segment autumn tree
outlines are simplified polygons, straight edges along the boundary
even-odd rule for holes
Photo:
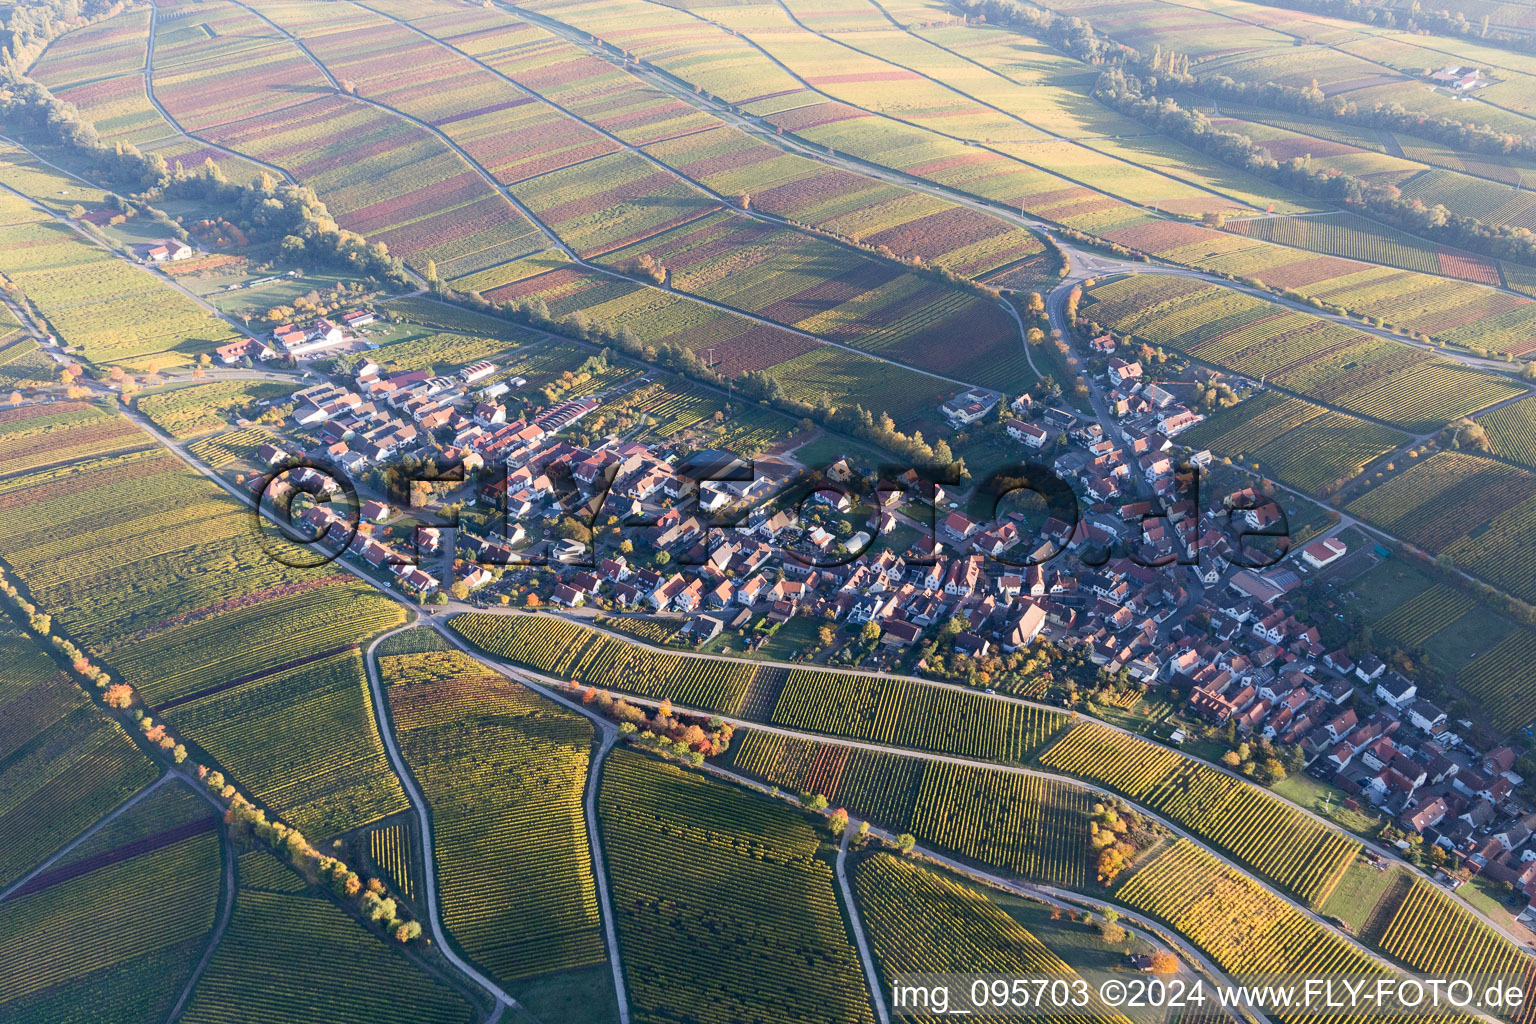
[[[124,710],[132,704],[134,690],[126,683],[116,683],[107,688],[104,695],[104,699],[108,706],[120,710]]]

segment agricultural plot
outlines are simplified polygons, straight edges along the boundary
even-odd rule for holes
[[[195,1024],[283,1024],[296,1019],[322,1019],[340,1024],[367,1024],[399,1014],[400,1007],[409,1007],[412,1019],[427,1024],[469,1024],[479,1016],[474,1006],[456,991],[369,933],[324,897],[248,886],[242,857],[242,884],[236,895],[233,918],[180,1019]],[[276,864],[270,853],[249,854]]]
[[[280,381],[253,381],[242,380],[206,383],[140,396],[135,403],[135,408],[148,417],[162,430],[176,438],[190,438],[227,428],[235,415],[254,412],[254,404],[261,401],[287,399],[292,392],[292,386]]]
[[[1066,726],[1066,715],[963,689],[936,686],[893,677],[827,671],[798,669],[791,671],[773,711],[772,724],[859,739],[920,748],[944,753],[1015,762],[1027,760]]]
[[[0,270],[28,297],[63,342],[76,347],[92,362],[142,365],[156,361],[162,366],[185,363],[235,337],[232,328],[144,270],[84,240],[71,229],[10,192],[0,193]]]
[[[586,720],[499,676],[489,674],[473,660],[455,651],[381,656],[379,662],[392,720],[406,759],[431,808],[443,923],[456,942],[474,961],[503,982],[604,962],[605,952],[582,805],[593,730]]]
[[[733,128],[721,127],[649,146],[646,152],[721,195],[746,197],[751,209],[822,229],[858,243],[885,248],[901,258],[915,258],[960,274],[978,276],[1023,263],[1035,268],[1044,281],[1048,262],[1043,244],[1029,231],[974,209],[829,166],[765,143]]]
[[[544,237],[512,204],[432,130],[389,110],[331,90],[327,79],[293,42],[243,8],[222,2],[204,6],[199,13],[210,30],[177,36],[175,46],[156,47],[156,92],[169,113],[220,145],[283,168],[316,192],[342,227],[362,234],[419,269],[433,260],[444,278],[469,273],[542,248]],[[281,5],[273,5],[273,17],[282,17]]]
[[[1385,973],[1367,954],[1336,933],[1308,917],[1185,839],[1178,841],[1128,878],[1117,890],[1120,901],[1163,920],[1197,946],[1229,974],[1296,972],[1299,977]],[[1281,1021],[1305,1019],[1270,1008],[1269,1013]],[[1358,1022],[1373,1019],[1373,1014],[1367,1013],[1340,1018]]]
[[[1444,584],[1435,584],[1404,602],[1395,609],[1372,624],[1373,631],[1383,638],[1410,650],[1421,645],[1436,633],[1476,606],[1476,601],[1458,590]]]
[[[0,473],[13,473],[147,445],[151,440],[129,420],[108,414],[96,406],[71,402],[27,406],[0,411]]]
[[[411,833],[409,826],[398,822],[373,828],[368,834],[368,848],[369,860],[385,877],[389,886],[410,900],[417,899],[416,874],[412,866]]]
[[[92,459],[63,471],[40,471],[6,480],[0,488],[0,548],[40,605],[76,640],[130,682],[185,735],[221,759],[225,768],[294,824],[317,837],[353,827],[404,808],[404,797],[385,760],[374,725],[357,645],[371,630],[400,624],[400,606],[337,576],[303,579],[266,554],[252,532],[248,512],[168,453],[156,450]]]
[[[1324,902],[1360,850],[1360,844],[1304,815],[1298,808],[1247,783],[1169,750],[1089,722],[1076,726],[1039,757],[1042,765],[1096,782],[1166,816],[1306,903],[1316,906]]]
[[[911,833],[973,860],[1001,868],[1018,875],[1072,888],[1083,888],[1089,880],[1089,819],[1095,799],[1087,790],[1043,778],[945,762],[932,762],[926,767],[912,819]]]
[[[294,668],[280,668],[253,680],[176,705],[166,718],[193,738],[254,796],[288,822],[316,839],[367,824],[404,809],[409,805],[388,761],[374,723],[361,654],[349,649]]]
[[[1088,822],[1094,796],[1081,787],[978,765],[968,766],[846,746],[841,744],[747,730],[736,745],[733,766],[785,789],[822,794],[832,804],[895,832],[910,832],[926,844],[948,850],[973,861],[1041,882],[1079,888],[1087,884]]]
[[[1524,986],[1531,984],[1536,968],[1528,954],[1497,933],[1456,900],[1422,878],[1415,878],[1404,900],[1390,918],[1381,941],[1383,951],[1421,973],[1447,972],[1446,976],[1499,978]],[[1525,1006],[1509,1014],[1510,1018],[1524,1023],[1536,1015],[1536,1009]]]
[[[831,805],[845,807],[853,815],[877,822],[898,833],[910,830],[912,812],[925,767],[922,761],[892,753],[862,749],[805,738],[793,738],[752,729],[738,731],[733,741],[733,767],[788,790],[825,795]]]
[[[1478,418],[1479,425],[1483,427],[1492,453],[1536,470],[1536,397],[1509,403]]]
[[[635,1019],[648,1022],[685,1018],[707,1024],[723,1024],[757,1017],[771,1005],[775,1021],[815,1024],[831,1019],[869,1024],[874,1019],[859,964],[839,909],[832,870],[816,830],[798,812],[620,747],[611,754],[603,770],[598,808],[627,990]]]
[[[39,342],[24,329],[8,307],[0,307],[0,390],[8,391],[32,387],[53,382],[58,377],[58,366],[43,350]]]
[[[723,211],[609,255],[608,261],[621,265],[647,257],[666,271],[670,284],[679,290],[848,346],[921,369],[1003,388],[1017,388],[1017,374],[1028,375],[1018,330],[1001,306],[947,283],[800,232]],[[966,337],[968,345],[955,345],[955,337]]]
[[[719,210],[719,204],[698,189],[626,151],[539,176],[512,186],[512,193],[582,257],[601,255]]]
[[[1456,678],[1456,685],[1476,699],[1498,729],[1513,729],[1528,725],[1536,716],[1536,633],[1520,628],[1510,634],[1462,670]]]
[[[31,637],[6,619],[0,621],[0,656],[8,668],[0,685],[0,763],[7,765],[0,787],[0,888],[4,887],[154,778],[157,770],[116,723],[92,703],[80,686],[37,647]]]
[[[1441,451],[1392,477],[1347,505],[1347,509],[1436,554],[1450,547],[1472,527],[1483,541],[1502,539],[1517,545],[1519,539],[1494,528],[1499,516],[1536,496],[1536,475],[1501,462],[1458,451]]]
[[[1233,407],[1217,411],[1185,436],[1190,445],[1209,448],[1240,461],[1257,461],[1268,475],[1293,487],[1316,492],[1344,480],[1353,479],[1367,463],[1409,441],[1408,434],[1309,403],[1273,390],[1265,390]]]
[[[161,1019],[170,1011],[202,950],[214,922],[221,882],[220,841],[209,807],[175,783],[162,791],[192,800],[195,817],[167,807],[159,792],[133,811],[140,829],[119,828],[120,845],[97,849],[50,870],[0,904],[0,923],[10,937],[0,955],[0,1012],[9,1022],[45,1022]]]
[[[226,432],[212,436],[203,437],[188,444],[187,449],[197,460],[216,470],[222,469],[236,462],[244,462],[254,467],[264,464],[259,458],[259,451],[264,445],[278,442],[278,436],[258,426]]]
[[[1354,479],[1366,465],[1380,456],[1397,449],[1410,440],[1409,434],[1342,413],[1329,411],[1291,430],[1254,451],[1253,456],[1279,481],[1301,489],[1317,493]]]
[[[852,874],[855,894],[879,964],[882,983],[888,989],[896,977],[973,972],[977,963],[987,963],[990,970],[1026,977],[1051,977],[1074,974],[1072,967],[1011,916],[975,889],[917,864],[882,852],[858,862]],[[1070,1010],[1035,1009],[1035,1016],[1064,1023],[1080,1019]],[[928,1023],[945,1019],[943,1015],[911,1014],[906,1019]],[[1125,1024],[1126,1018],[1116,1014],[1105,1016],[1113,1024]]]
[[[659,699],[665,698],[690,707],[731,712],[737,708],[757,666],[750,663],[706,658],[687,658],[629,643],[552,616],[465,613],[448,620],[451,627],[468,641],[498,657],[559,678]]]
[[[1332,213],[1321,216],[1232,220],[1227,223],[1229,230],[1247,236],[1372,264],[1382,264],[1427,274],[1443,275],[1486,285],[1501,284],[1498,267],[1493,261],[1473,254],[1434,245],[1353,213]]]
[[[1094,288],[1081,305],[1082,315],[1132,338],[1177,349],[1198,359],[1255,378],[1263,377],[1299,395],[1416,432],[1430,432],[1450,421],[1521,393],[1503,380],[1399,344],[1216,285],[1174,278],[1130,277]]]

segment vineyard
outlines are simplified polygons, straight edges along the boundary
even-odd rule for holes
[[[1421,645],[1437,632],[1449,625],[1476,606],[1476,601],[1461,591],[1444,584],[1435,584],[1407,601],[1371,625],[1377,635],[1411,650]]]
[[[926,767],[923,761],[898,754],[857,748],[805,738],[793,738],[752,729],[738,731],[732,745],[734,767],[787,790],[825,795],[831,805],[844,807],[853,815],[871,820],[899,833],[909,831],[918,789]]]
[[[909,832],[925,843],[1026,878],[1069,887],[1084,887],[1088,877],[1088,820],[1095,798],[1083,787],[980,765],[970,766],[748,730],[735,744],[734,767],[788,790],[821,794],[832,804],[895,832]]]
[[[791,671],[772,714],[772,724],[859,739],[986,759],[1019,762],[1026,760],[1064,728],[1066,715],[971,691],[882,676],[799,669]]]
[[[324,897],[243,887],[236,894],[234,916],[179,1020],[194,1024],[288,1024],[295,1020],[324,1020],[338,1024],[368,1024],[396,1016],[402,1006],[409,1007],[412,1020],[428,1024],[469,1024],[478,1017],[475,1008],[454,990],[369,933]],[[254,856],[271,859],[271,854],[259,853]]]
[[[1475,663],[1467,665],[1456,678],[1456,684],[1476,699],[1499,729],[1521,728],[1536,718],[1536,633],[1525,629],[1517,629],[1478,657]]]
[[[1160,853],[1119,887],[1118,897],[1123,903],[1165,921],[1230,973],[1291,974],[1300,977],[1384,973],[1368,955],[1334,932],[1321,925],[1185,839]],[[1306,1019],[1270,1009],[1270,1014],[1281,1021]],[[1340,1018],[1356,1022],[1377,1019],[1367,1013]]]
[[[1089,878],[1088,820],[1095,800],[1093,794],[1081,788],[1033,776],[934,761],[927,766],[912,819],[911,832],[973,860],[1003,868],[1016,875],[1081,889]]]
[[[410,900],[416,900],[416,888],[412,860],[410,827],[403,824],[389,824],[371,830],[368,834],[369,859],[387,879],[390,886]]]
[[[1530,499],[1536,498],[1536,473],[1480,456],[1450,450],[1438,452],[1375,487],[1344,507],[1349,511],[1437,555],[1444,553],[1461,569],[1476,574],[1526,600],[1536,596],[1531,570],[1536,567],[1536,516]]]
[[[243,380],[206,383],[143,395],[136,400],[135,408],[148,417],[162,430],[176,438],[189,438],[227,428],[234,415],[251,412],[254,403],[263,400],[287,399],[292,391],[291,386],[281,381],[250,381]]]
[[[1047,977],[1075,974],[1071,966],[1007,913],[975,889],[929,869],[883,852],[858,862],[852,878],[862,917],[879,963],[882,983],[888,988],[895,977],[973,972],[978,963],[985,963],[992,972],[1023,977]],[[1070,1010],[1035,1010],[1031,1013],[1042,1020],[1073,1024],[1083,1019]],[[1128,1019],[1118,1014],[1093,1015],[1114,1024],[1127,1024]],[[909,1015],[907,1020],[927,1022],[942,1020],[943,1016]]]
[[[1172,347],[1202,361],[1275,384],[1305,397],[1417,432],[1431,432],[1456,419],[1520,393],[1505,381],[1391,341],[1217,285],[1189,279],[1133,276],[1093,288],[1080,307],[1083,315],[1116,332],[1147,343]]]
[[[505,982],[604,961],[605,953],[582,806],[593,729],[585,720],[500,677],[486,674],[475,661],[455,651],[381,656],[379,663],[393,724],[407,762],[432,811],[437,877],[445,927],[471,959]]]
[[[872,1023],[873,1017],[856,955],[841,915],[832,870],[815,830],[798,812],[619,747],[611,754],[603,770],[598,809],[628,994],[637,1021],[690,1020],[705,1024],[728,1024],[753,1019],[816,1024],[829,1020]]]
[[[1156,812],[1161,813],[1303,901],[1316,907],[1326,900],[1360,850],[1360,844],[1311,818],[1294,806],[1236,778],[1172,751],[1089,722],[1076,726],[1039,757],[1042,765],[1099,783]]]
[[[1528,954],[1501,936],[1458,901],[1423,878],[1415,878],[1405,898],[1392,915],[1381,940],[1382,950],[1417,972],[1442,976],[1506,980],[1526,988],[1536,979],[1536,964]],[[1508,1015],[1523,1024],[1536,1016],[1536,1007],[1526,1005]]]
[[[291,668],[284,668],[175,706],[166,720],[201,745],[254,796],[299,830],[317,838],[365,825],[406,808],[406,797],[389,765],[374,721],[360,652],[350,648]]]
[[[1497,267],[1488,259],[1435,246],[1356,214],[1336,213],[1330,215],[1283,218],[1263,218],[1228,221],[1228,228],[1246,236],[1374,264],[1383,264],[1428,274],[1442,274],[1482,284],[1500,284]]]
[[[1368,462],[1408,442],[1408,434],[1328,409],[1267,389],[1234,406],[1219,411],[1187,434],[1185,440],[1195,447],[1207,447],[1240,461],[1257,461],[1269,476],[1292,486],[1316,492],[1342,480],[1353,479]]]
[[[16,473],[43,466],[145,446],[150,442],[143,432],[124,418],[112,416],[93,406],[73,403],[33,405],[0,412],[0,473]]]
[[[7,253],[6,276],[25,293],[65,344],[76,346],[85,357],[96,362],[131,362],[138,365],[153,357],[163,366],[189,362],[199,353],[208,352],[234,337],[232,328],[149,273],[88,242],[25,200],[8,191],[0,195],[0,248]]]
[[[1536,397],[1507,404],[1480,417],[1478,421],[1485,431],[1492,453],[1536,469]]]
[[[87,1006],[97,1019],[118,1021],[164,1019],[186,981],[212,927],[219,898],[221,843],[215,830],[206,830],[136,855],[103,856],[76,866],[90,869],[0,903],[0,923],[9,939],[0,952],[0,1016],[9,1021],[43,1024],[72,1018]]]
[[[551,616],[501,615],[468,612],[450,619],[450,626],[465,639],[496,656],[558,678],[658,699],[669,699],[686,706],[726,712],[736,711],[757,667],[749,663],[682,656],[648,649]]]
[[[29,636],[5,620],[0,622],[0,656],[7,668],[0,683],[0,764],[5,765],[4,784],[0,789],[0,889],[154,778],[157,770],[115,722],[94,706],[77,684],[38,649]]]

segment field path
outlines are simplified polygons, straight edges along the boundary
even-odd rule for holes
[[[1376,965],[1397,974],[1401,970],[1384,957],[1337,928],[1305,904],[1289,896],[1252,871],[1166,817],[1114,791],[1070,776],[1050,771],[962,756],[914,749],[881,742],[833,736],[760,722],[671,702],[676,713],[699,718],[715,718],[741,729],[751,729],[792,739],[811,740],[844,747],[966,767],[988,769],[1007,774],[1038,778],[1081,789],[1100,797],[1127,804],[1139,814],[1157,822],[1172,835],[1185,839],[1328,932],[1333,932]],[[433,616],[433,624],[459,648],[493,669],[517,679],[536,684],[540,692],[555,697],[562,688],[562,681],[470,649],[469,644]],[[661,701],[626,693],[625,700],[637,706],[657,707]]]
[[[484,179],[486,183],[510,201],[549,240],[550,245],[572,262],[590,271],[670,293],[684,299],[770,327],[786,331],[820,343],[840,348],[876,362],[892,365],[964,388],[972,387],[975,382],[951,377],[895,360],[732,306],[635,275],[626,274],[618,269],[584,259],[491,174],[486,168],[437,127],[410,114],[362,96],[353,95],[354,99],[404,119],[431,133],[451,149]],[[281,32],[307,55],[335,85],[332,75],[298,38],[239,0],[230,0]],[[462,53],[409,24],[388,18],[457,55]],[[787,223],[746,211],[734,211],[744,215],[788,227]],[[723,198],[678,175],[680,179],[717,198]],[[677,173],[646,155],[648,161],[672,174]],[[515,81],[488,67],[491,71],[525,92]],[[538,94],[528,93],[537,99],[555,106]],[[879,258],[855,249],[872,260]],[[832,239],[825,239],[833,244],[841,244]]]
[[[177,1020],[219,946],[232,918],[236,896],[235,854],[229,842],[228,831],[222,824],[223,807],[203,785],[179,768],[171,770],[215,810],[222,822],[219,828],[223,866],[219,917],[203,953],[188,979],[177,1001],[167,1018],[168,1023]]]
[[[59,860],[121,815],[151,795],[172,777],[168,774],[163,774],[131,795],[93,824],[0,892],[0,903],[34,877],[43,873]]]
[[[498,1014],[503,1006],[524,1011],[520,1003],[458,954],[449,942],[441,923],[441,916],[436,886],[436,859],[428,805],[407,766],[397,744],[387,710],[387,706],[377,662],[376,649],[382,641],[395,634],[415,627],[415,622],[378,635],[368,646],[365,660],[377,729],[384,743],[392,768],[406,790],[416,815],[421,834],[425,866],[424,893],[428,922],[436,946],[445,958],[494,999]]]
[[[565,707],[593,720],[603,730],[616,728],[614,724],[560,693],[561,682],[489,657],[473,649],[446,625],[447,618],[458,612],[482,610],[462,602],[450,601],[447,606],[426,611],[425,622],[440,632],[457,648],[481,663],[513,678],[526,681],[541,693]],[[721,715],[722,720],[733,721],[742,726],[931,760],[945,760],[964,765],[976,765],[1014,772],[1032,774],[1095,790],[1094,786],[1069,777],[1017,766],[1009,766],[863,741],[800,733],[761,723]],[[145,418],[133,411],[125,409],[125,413],[144,430],[188,464],[240,501],[246,501],[238,489],[189,454],[184,447],[165,436]],[[1217,858],[1359,949],[1374,961],[1395,969],[1382,958],[1335,928],[1308,908],[1271,888],[1268,883],[1250,873],[1219,852],[1209,851]],[[1419,877],[1429,880],[1427,875],[1403,861],[1391,851],[1375,842],[1357,835],[1301,805],[1285,801],[1315,822],[1338,834],[1362,843],[1364,847],[1408,869]],[[396,591],[386,589],[344,558],[336,563],[377,590],[415,611],[420,610]],[[1457,902],[1524,952],[1525,941],[1469,903]],[[382,695],[373,658],[376,639],[369,649],[367,661],[377,716],[382,714]],[[391,762],[399,773],[404,764],[386,722],[381,730]],[[1093,722],[1112,731],[1136,738],[1162,749],[1174,749],[1154,739],[1141,736],[1103,720],[1090,718]],[[1139,812],[1163,822],[1173,834],[1185,835],[1184,831],[1122,796],[1101,789],[1097,791],[1138,808]],[[894,676],[926,686],[959,690],[974,695],[974,689],[956,684],[905,676]],[[989,698],[1057,712],[1062,709],[1016,697],[997,695]],[[1246,779],[1222,765],[1195,758],[1190,759],[1250,786]],[[741,661],[723,656],[692,652],[668,651],[681,657],[731,661]],[[426,818],[425,805],[412,781],[406,786],[417,806],[418,816]],[[620,969],[615,955],[615,974],[621,1008],[626,1005]],[[796,668],[804,667],[782,662],[761,661],[754,664]],[[506,609],[495,609],[498,614],[535,614]],[[429,870],[429,890],[435,898],[435,883]],[[643,704],[656,702],[629,696],[632,703]],[[584,621],[589,627],[613,636],[618,635]],[[435,912],[431,920],[436,935],[440,929]],[[611,921],[611,906],[605,897],[604,907]],[[641,643],[631,637],[620,637],[630,643]],[[600,893],[606,893],[606,883],[600,883]],[[707,717],[715,712],[692,712]],[[402,774],[402,782],[408,782],[409,774]],[[1198,840],[1191,840],[1204,849],[1208,849]]]
[[[857,901],[847,876],[847,857],[851,837],[858,823],[850,817],[841,836],[835,864],[835,874],[848,917],[879,1024],[890,1024],[890,1019],[885,1003],[883,990],[859,913]]]
[[[197,142],[206,147],[266,169],[278,175],[289,184],[298,184],[292,175],[284,169],[256,158],[232,150],[192,133],[183,127],[180,122],[165,109],[156,96],[153,83],[158,14],[159,4],[151,2],[150,7],[150,20],[145,62],[142,68],[142,74],[145,93],[149,101],[169,125],[182,135]]]
[[[1086,277],[1120,273],[1152,273],[1191,277],[1239,291],[1402,345],[1406,345],[1515,381],[1511,363],[1451,349],[1443,349],[1336,315],[1264,290],[1250,287],[1194,267],[1120,259],[1087,252],[1056,236],[1059,227],[1009,206],[919,178],[891,167],[876,164],[842,153],[831,153],[788,134],[782,136],[764,127],[762,118],[738,112],[725,103],[695,94],[690,83],[656,66],[642,63],[637,66],[623,65],[631,73],[651,81],[674,97],[706,110],[771,144],[832,166],[948,199],[1037,231],[1070,259],[1072,275],[1062,283],[1079,282]],[[959,142],[967,140],[850,103],[810,86],[745,34],[739,37],[812,93],[852,108]],[[544,14],[514,8],[514,13],[618,65],[613,53],[594,46],[568,25]],[[1531,297],[1500,286],[1480,285],[1525,300]],[[1315,257],[1315,252],[1273,242],[1278,247]],[[715,25],[695,12],[674,8],[706,24]],[[991,149],[982,143],[972,148]],[[1018,158],[998,152],[1009,160]],[[1060,178],[1060,172],[1045,169]]]

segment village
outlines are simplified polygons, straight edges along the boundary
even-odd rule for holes
[[[1453,883],[1477,874],[1536,906],[1536,822],[1509,746],[1477,751],[1459,723],[1377,655],[1325,645],[1318,625],[1286,599],[1303,586],[1334,592],[1392,553],[1344,530],[1326,530],[1289,550],[1281,504],[1254,485],[1201,493],[1196,480],[1212,459],[1173,440],[1203,418],[1098,339],[1111,426],[1026,394],[1013,398],[977,387],[957,394],[938,410],[956,431],[997,423],[1020,460],[1048,468],[1080,497],[1069,515],[1027,500],[985,521],[973,492],[924,482],[915,471],[887,481],[852,457],[813,467],[784,454],[743,461],[730,452],[610,437],[586,447],[572,442],[569,429],[603,406],[601,394],[561,401],[526,417],[509,417],[508,400],[526,382],[483,360],[439,376],[425,370],[392,373],[365,355],[351,371],[295,391],[283,443],[266,445],[258,455],[270,471],[246,482],[254,498],[281,503],[305,492],[339,498],[338,473],[358,489],[360,506],[350,518],[336,502],[311,503],[299,516],[311,534],[390,586],[432,605],[532,607],[633,628],[652,639],[720,652],[943,677],[1067,706],[1167,701],[1173,709],[1153,734],[1223,761],[1263,783],[1299,775],[1336,794],[1341,808],[1380,823],[1378,836]],[[428,460],[456,471],[425,490],[387,491],[388,466]],[[1024,664],[1053,666],[1051,685],[1030,683]],[[332,324],[318,321],[277,335],[312,339]],[[367,311],[339,316],[349,327],[369,322]]]

